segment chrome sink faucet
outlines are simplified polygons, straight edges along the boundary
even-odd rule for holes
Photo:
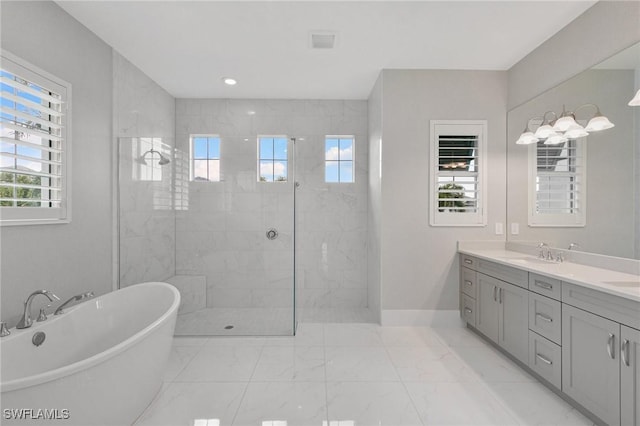
[[[29,296],[24,304],[24,311],[22,317],[16,326],[17,329],[22,329],[31,327],[33,321],[31,317],[31,304],[34,298],[39,295],[44,295],[52,302],[55,300],[60,300],[58,296],[49,291],[45,290],[38,290],[29,295]]]
[[[541,259],[544,259],[548,257],[550,253],[549,249],[547,248],[549,247],[547,243],[541,242],[537,247],[540,249],[538,257]],[[545,257],[545,247],[547,250],[547,254]]]
[[[55,310],[54,315],[58,315],[64,313],[63,308],[72,303],[72,302],[79,301],[89,298],[94,297],[94,293],[91,291],[92,292],[88,292],[77,295],[72,297],[63,303]]]

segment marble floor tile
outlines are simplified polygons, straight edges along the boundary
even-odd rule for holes
[[[173,381],[178,375],[189,363],[193,358],[202,348],[201,346],[177,346],[174,344],[171,349],[169,360],[165,369],[165,373],[163,377],[163,381],[168,382]]]
[[[326,377],[327,381],[400,381],[399,377],[384,347],[336,347],[328,346],[325,349],[326,363]]]
[[[248,383],[172,383],[164,391],[142,417],[136,422],[134,426],[193,426],[196,419],[219,419],[221,425],[231,425],[239,406]]]
[[[323,346],[274,346],[272,347],[264,347],[254,372],[251,379],[253,381],[325,381],[325,355]]]
[[[590,426],[594,423],[540,383],[491,383],[486,385],[510,414],[518,420],[519,424],[524,425]]]
[[[202,348],[175,379],[176,382],[197,382],[220,381],[249,381],[254,370],[263,347],[247,346],[217,346],[207,345]]]
[[[258,426],[272,424],[286,424],[286,426],[304,426],[321,425],[327,417],[325,384],[317,382],[253,382],[248,385],[237,415],[232,424],[236,426]]]
[[[490,394],[483,383],[434,383],[413,382],[405,384],[423,423],[427,425],[517,425],[517,420],[508,413],[500,402]]]
[[[489,382],[536,382],[535,378],[527,373],[514,362],[508,358],[496,349],[486,344],[483,346],[460,346],[452,349],[452,353],[456,355],[464,364],[484,381]]]
[[[436,332],[429,328],[423,327],[380,327],[378,333],[385,346],[394,347],[417,347],[430,347],[432,348],[445,346]]]
[[[403,384],[399,382],[372,382],[368,383],[346,382],[327,383],[327,394],[329,421],[353,421],[356,426],[418,426],[423,424],[420,419],[417,411]]]
[[[437,346],[433,347],[395,347],[387,348],[390,357],[402,381],[448,382],[463,382],[478,381],[477,375],[445,347]]]
[[[247,336],[175,337],[161,391],[135,424],[139,426],[157,425],[194,426],[196,419],[222,425],[251,426],[285,426],[478,425],[592,425],[589,420],[536,380],[494,347],[463,327],[381,327],[375,324],[301,323],[295,337]]]
[[[314,323],[301,323],[297,325],[296,336],[290,336],[276,337],[276,336],[265,338],[265,346],[324,346],[324,324]]]
[[[383,341],[379,332],[379,326],[375,324],[368,324],[364,323],[358,324],[325,324],[324,331],[325,345],[330,346],[383,346]]]

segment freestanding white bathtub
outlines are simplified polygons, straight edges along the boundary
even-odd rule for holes
[[[49,317],[45,322],[34,322],[32,327],[21,330],[11,329],[12,334],[0,340],[1,366],[0,370],[1,410],[0,424],[5,425],[131,425],[150,403],[161,387],[163,374],[170,352],[180,295],[176,288],[166,283],[150,282],[135,285],[110,293],[66,309],[64,314]],[[44,332],[46,337],[40,347],[31,343],[36,332]]]

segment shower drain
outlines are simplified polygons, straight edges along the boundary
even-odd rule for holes
[[[228,325],[224,327],[224,329],[229,330],[234,328],[234,326],[232,325]]]

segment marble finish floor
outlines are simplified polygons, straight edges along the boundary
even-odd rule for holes
[[[178,315],[175,332],[176,336],[287,336],[293,334],[293,309],[289,308],[207,308]],[[375,321],[373,312],[366,308],[300,308],[298,312],[299,322],[312,323],[322,322],[341,323],[371,323]]]
[[[301,323],[296,337],[175,337],[162,390],[134,425],[207,426],[370,426],[471,425],[589,425],[593,423],[476,335],[463,327],[438,328],[424,327],[382,327],[375,324]]]

